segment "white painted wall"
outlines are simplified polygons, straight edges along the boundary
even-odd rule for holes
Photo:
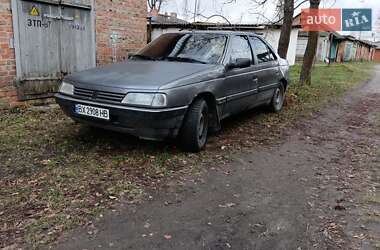
[[[304,54],[306,50],[307,42],[307,37],[299,37],[297,43],[296,56],[300,58],[303,58]]]
[[[317,50],[316,55],[316,61],[321,62],[325,62],[329,55],[328,56],[329,48],[329,39],[326,35],[326,37],[319,37]],[[296,51],[296,57],[300,60],[302,60],[304,56],[306,50],[308,39],[309,38],[303,36],[298,38],[297,46]]]
[[[272,46],[275,51],[277,51],[278,47],[278,43],[280,38],[281,30],[277,29],[271,29],[269,30],[265,30],[255,33],[261,34],[264,39]],[[290,65],[294,65],[296,60],[296,55],[297,45],[298,35],[299,29],[293,29],[291,33],[291,37],[288,50],[287,59],[288,60]]]
[[[272,46],[275,51],[277,51],[278,47],[278,43],[280,36],[281,31],[278,29],[271,29],[267,30],[252,30],[248,32],[254,32],[260,35]],[[294,65],[296,60],[297,42],[299,29],[293,29],[291,33],[291,37],[288,51],[287,60],[288,60],[290,65]],[[181,30],[177,28],[169,28],[165,29],[159,28],[154,28],[152,32],[152,40],[156,39],[157,38],[161,35],[167,33],[175,32],[179,32]]]

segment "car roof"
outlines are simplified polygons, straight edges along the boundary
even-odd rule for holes
[[[255,36],[259,36],[259,35],[253,32],[248,32],[234,31],[216,30],[193,30],[191,31],[185,31],[173,32],[169,32],[167,33],[178,34],[190,34],[194,33],[201,34],[215,34],[232,35],[244,35]]]

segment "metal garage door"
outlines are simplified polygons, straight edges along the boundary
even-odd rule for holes
[[[12,0],[12,7],[14,18],[17,77],[17,84],[19,96],[21,100],[38,98],[50,96],[56,91],[59,81],[67,74],[87,69],[95,66],[95,36],[94,21],[91,0],[43,0],[39,1],[17,0]]]

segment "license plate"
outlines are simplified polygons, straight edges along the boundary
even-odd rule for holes
[[[100,108],[94,107],[78,104],[76,104],[75,107],[75,113],[78,114],[86,116],[93,117],[105,120],[109,120],[109,110],[107,109]]]

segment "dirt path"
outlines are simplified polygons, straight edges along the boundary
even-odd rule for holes
[[[232,163],[220,168],[212,168],[207,174],[172,183],[162,191],[152,194],[151,200],[135,205],[127,205],[105,216],[93,225],[73,232],[54,248],[59,249],[242,249],[380,249],[380,68],[378,68],[376,76],[371,82],[356,90],[337,103],[325,109],[310,119],[294,126],[283,141],[267,147],[257,148],[234,155]]]

